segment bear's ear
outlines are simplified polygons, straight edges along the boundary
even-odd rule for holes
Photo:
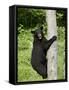
[[[32,34],[36,33],[34,32],[36,31],[31,31]]]
[[[43,30],[43,26],[41,26],[40,29]]]

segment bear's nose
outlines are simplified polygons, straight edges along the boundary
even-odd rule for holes
[[[42,36],[39,32],[38,37],[40,39],[42,39]]]

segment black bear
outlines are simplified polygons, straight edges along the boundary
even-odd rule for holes
[[[47,78],[47,57],[46,59],[47,52],[51,45],[57,38],[58,37],[54,36],[49,40],[47,40],[44,36],[43,31],[43,27],[39,27],[41,28],[34,30],[36,31],[31,31],[32,34],[33,32],[34,38],[33,47],[32,52],[31,63],[34,70],[38,72],[36,73],[39,73],[43,78],[43,79]]]

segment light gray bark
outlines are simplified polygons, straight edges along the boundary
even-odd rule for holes
[[[47,55],[48,61],[47,68],[48,66],[48,80],[57,80],[57,41],[55,41],[51,46],[49,50],[48,51]],[[57,37],[57,30],[56,17],[56,11],[54,10],[47,10],[46,12],[46,16],[47,18],[46,19],[48,27],[48,33],[47,31],[48,39],[49,39],[53,37],[55,34]]]

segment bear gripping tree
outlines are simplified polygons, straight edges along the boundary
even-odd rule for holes
[[[47,54],[48,62],[47,66],[48,68],[48,80],[57,80],[57,41],[55,41],[51,46]],[[56,35],[57,37],[57,30],[56,17],[56,11],[54,10],[47,10],[46,13],[46,20],[48,27],[47,36],[48,34],[48,38],[49,40],[52,36]]]

